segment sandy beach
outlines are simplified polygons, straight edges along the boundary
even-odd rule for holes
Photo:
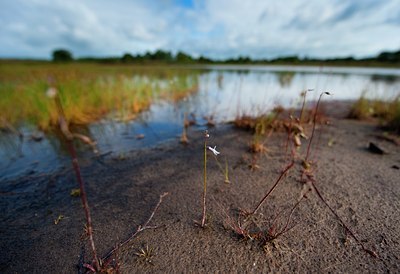
[[[221,163],[228,162],[230,184],[224,183],[224,177],[210,151],[208,157],[207,228],[203,229],[194,225],[194,220],[200,220],[202,212],[203,172],[203,132],[192,128],[188,130],[189,145],[181,145],[178,139],[156,147],[135,151],[120,159],[101,157],[80,160],[92,213],[95,242],[99,256],[103,256],[119,242],[124,240],[148,219],[161,194],[168,192],[150,224],[157,227],[140,233],[126,245],[118,249],[116,257],[121,273],[192,273],[231,272],[274,273],[278,272],[389,273],[400,272],[400,179],[400,146],[384,136],[375,123],[331,118],[329,125],[318,125],[311,155],[316,186],[327,202],[366,247],[379,255],[377,259],[365,253],[313,190],[299,203],[290,220],[290,229],[272,242],[262,242],[256,239],[244,239],[234,232],[230,224],[236,220],[238,210],[251,210],[272,186],[289,159],[284,154],[286,133],[277,131],[264,141],[267,151],[254,157],[249,151],[252,135],[231,125],[219,125],[210,129],[209,143],[222,153],[217,156]],[[1,218],[0,273],[76,273],[83,270],[82,262],[90,262],[91,256],[84,238],[84,214],[79,197],[70,196],[71,190],[78,187],[71,167],[54,174],[41,174],[23,178],[7,183],[13,190],[1,189],[0,202]],[[268,228],[275,216],[284,224],[290,211],[304,192],[306,185],[300,181],[302,167],[300,158],[296,158],[295,165],[257,212],[257,219]],[[383,155],[371,152],[368,148],[370,141],[386,151]],[[139,257],[140,249],[152,251],[149,257]],[[248,167],[251,163],[258,166],[254,171]],[[306,142],[298,153],[304,154]]]

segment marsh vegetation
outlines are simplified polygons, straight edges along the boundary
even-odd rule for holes
[[[0,127],[14,126],[19,127],[24,124],[34,125],[45,131],[57,124],[57,111],[52,101],[46,100],[45,92],[50,85],[57,86],[67,119],[68,124],[86,125],[103,118],[109,118],[118,119],[123,121],[132,119],[139,113],[149,108],[152,102],[162,98],[173,101],[181,99],[196,90],[198,84],[195,71],[153,67],[149,68],[121,66],[108,66],[85,64],[50,64],[36,63],[32,64],[8,63],[3,63],[0,67],[0,92],[1,96],[0,105],[2,111],[0,115]]]

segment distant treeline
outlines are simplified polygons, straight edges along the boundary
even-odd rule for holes
[[[383,52],[376,56],[367,58],[353,58],[355,57],[337,58],[321,59],[293,56],[280,57],[272,59],[253,59],[244,56],[222,60],[215,60],[202,56],[196,58],[184,52],[178,52],[176,55],[168,51],[160,50],[153,52],[148,52],[144,54],[139,54],[133,55],[129,53],[125,53],[122,57],[107,57],[103,58],[87,57],[74,59],[72,54],[69,50],[62,49],[54,50],[52,56],[54,62],[66,62],[70,61],[87,62],[115,63],[132,64],[300,64],[316,64],[349,65],[353,64],[378,65],[385,65],[396,66],[400,65],[400,51],[390,52]]]

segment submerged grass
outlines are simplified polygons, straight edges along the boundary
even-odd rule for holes
[[[130,120],[138,113],[148,108],[153,101],[161,99],[168,100],[178,100],[197,89],[198,81],[197,75],[194,71],[189,72],[184,70],[165,67],[138,67],[117,65],[81,64],[77,63],[73,64],[29,63],[9,62],[5,64],[4,60],[0,65],[0,107],[2,111],[0,115],[0,127],[4,127],[6,123],[17,127],[24,123],[32,124],[46,131],[57,124],[57,112],[54,103],[46,99],[43,90],[47,90],[49,81],[55,84],[59,90],[60,98],[65,110],[65,115],[68,119],[68,124],[86,124],[107,116],[121,120]]]

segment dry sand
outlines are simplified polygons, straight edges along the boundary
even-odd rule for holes
[[[251,134],[225,125],[210,129],[210,145],[216,145],[222,154],[218,156],[222,163],[227,157],[231,184],[224,184],[224,178],[210,153],[208,167],[208,204],[209,224],[207,229],[196,228],[193,221],[201,219],[201,204],[203,173],[203,154],[202,131],[189,130],[190,145],[182,146],[176,141],[153,148],[134,152],[122,160],[110,159],[80,160],[91,207],[98,253],[103,255],[119,241],[123,240],[148,218],[161,193],[169,191],[151,223],[160,227],[142,232],[126,246],[118,250],[122,273],[183,273],[246,272],[261,273],[278,272],[391,273],[400,272],[400,146],[376,137],[378,132],[374,124],[334,118],[329,126],[319,126],[312,152],[317,186],[327,201],[359,238],[367,248],[374,250],[380,257],[376,259],[364,252],[316,195],[312,192],[299,206],[293,214],[293,228],[263,249],[259,241],[241,239],[225,224],[237,209],[252,209],[273,184],[285,164],[284,149],[285,133],[275,133],[265,142],[268,152],[258,157],[259,170],[251,171],[248,167],[251,157],[247,147],[252,138]],[[70,196],[70,190],[77,187],[72,169],[56,174],[32,177],[15,181],[11,192],[2,190],[0,201],[1,218],[0,273],[77,273],[80,260],[83,229],[85,221],[80,199]],[[295,167],[267,200],[258,215],[267,222],[282,209],[286,215],[299,198],[305,186],[299,181],[301,166],[299,159]],[[384,155],[373,154],[366,149],[371,141],[385,148],[388,153]],[[134,254],[147,246],[153,250],[153,256],[146,262]],[[60,214],[65,216],[56,226],[54,221]],[[90,258],[90,253],[86,252],[86,260]]]

